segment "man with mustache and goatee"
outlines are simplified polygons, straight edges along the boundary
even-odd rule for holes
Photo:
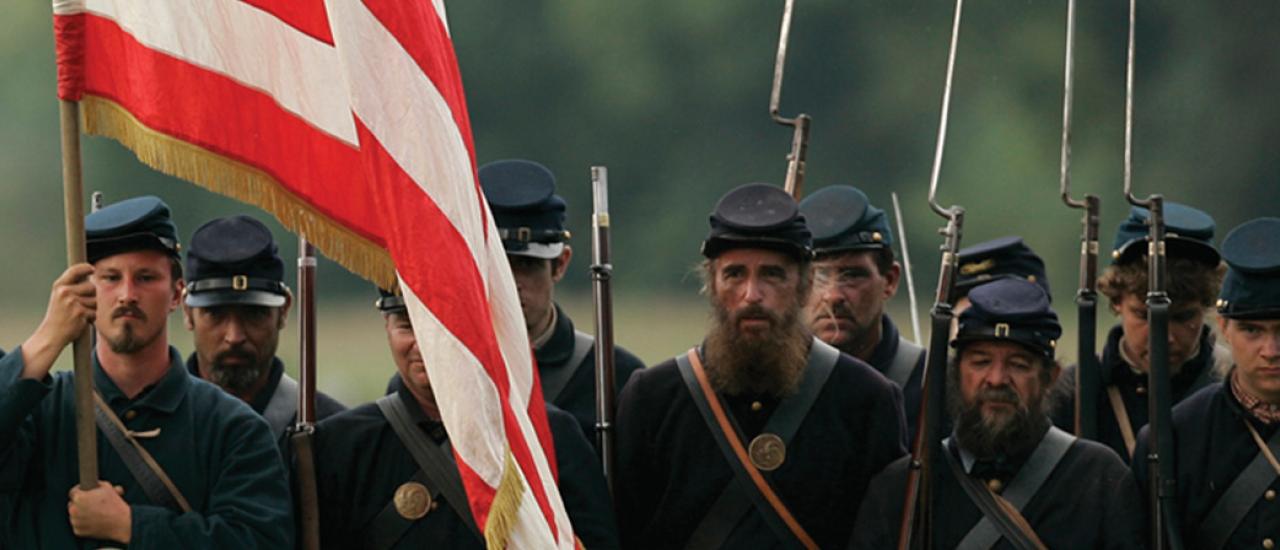
[[[895,259],[893,247],[894,238],[884,211],[874,206],[862,191],[850,186],[831,186],[816,192],[801,201],[800,209],[813,236],[813,287],[806,309],[806,317],[814,335],[843,352],[865,361],[903,389],[905,410],[910,434],[914,432],[915,418],[918,414],[925,349],[900,336],[898,329],[885,310],[886,303],[896,295],[901,275],[901,266]]]
[[[15,548],[93,548],[126,545],[131,549],[212,548],[290,548],[293,543],[290,491],[282,461],[266,422],[241,401],[188,374],[177,351],[167,343],[167,318],[179,305],[184,285],[175,228],[166,205],[156,196],[125,200],[88,215],[85,222],[88,263],[70,266],[54,283],[49,306],[41,325],[23,344],[0,361],[0,496],[11,505],[7,542]],[[85,492],[78,487],[73,372],[49,372],[58,355],[91,324],[97,335],[91,365],[97,397],[99,487]]]
[[[1234,359],[1226,379],[1197,391],[1173,408],[1174,456],[1177,474],[1175,513],[1180,517],[1186,547],[1202,549],[1275,548],[1280,535],[1280,502],[1276,502],[1280,484],[1280,410],[1280,247],[1280,218],[1253,219],[1230,232],[1220,248],[1228,269],[1217,303],[1218,328]],[[1150,466],[1144,458],[1149,448],[1148,427],[1139,433],[1133,467],[1140,485],[1148,485]]]
[[[1061,370],[1053,356],[1061,328],[1042,287],[1021,278],[1005,278],[975,287],[969,293],[970,306],[960,315],[958,333],[951,345],[957,351],[948,368],[948,401],[955,428],[933,465],[936,484],[930,486],[933,511],[930,548],[1067,548],[1120,549],[1143,548],[1144,540],[1143,501],[1130,471],[1115,452],[1100,443],[1079,439],[1052,426],[1048,414],[1050,390]],[[906,457],[892,464],[872,482],[856,523],[853,547],[863,549],[893,548],[897,543],[910,458]]]
[[[193,332],[195,351],[187,360],[188,372],[213,383],[245,402],[266,419],[287,463],[289,459],[287,429],[295,423],[298,402],[298,383],[284,372],[284,365],[275,355],[291,304],[292,294],[283,281],[284,265],[269,229],[255,218],[241,215],[211,220],[194,232],[187,253],[188,282],[183,309],[185,326]],[[316,393],[316,418],[322,419],[345,409],[339,402],[322,393]]]
[[[802,317],[811,284],[811,234],[793,198],[778,187],[748,183],[723,196],[710,217],[710,231],[702,246],[704,289],[712,305],[712,325],[701,345],[657,366],[637,371],[622,393],[619,406],[616,500],[623,545],[628,548],[712,548],[833,547],[846,543],[864,491],[872,475],[905,452],[901,391],[871,367],[812,337]]]

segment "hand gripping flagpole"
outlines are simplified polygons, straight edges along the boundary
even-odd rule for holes
[[[313,247],[305,236],[300,235],[298,265],[300,365],[299,396],[297,418],[291,437],[295,454],[299,503],[299,547],[308,550],[319,549],[319,511],[313,448],[312,443],[316,418],[315,409],[316,375],[316,333],[315,288],[316,260]]]
[[[1166,290],[1166,252],[1163,195],[1153,194],[1144,199],[1137,198],[1132,191],[1132,130],[1136,11],[1136,0],[1130,0],[1126,71],[1125,129],[1123,186],[1126,198],[1130,203],[1147,209],[1149,229],[1148,257],[1149,285],[1146,303],[1148,309],[1149,345],[1148,385],[1149,389],[1150,444],[1148,456],[1134,459],[1148,461],[1150,471],[1151,547],[1158,550],[1182,550],[1183,544],[1174,499],[1176,495],[1176,465],[1174,461],[1171,415],[1171,384],[1169,374],[1168,332],[1170,300]]]
[[[932,492],[937,486],[937,472],[941,471],[938,462],[943,453],[941,428],[946,395],[946,373],[950,327],[953,316],[953,291],[965,210],[959,205],[943,208],[937,201],[937,190],[947,134],[949,109],[958,39],[964,0],[957,0],[954,16],[936,147],[931,173],[928,201],[932,210],[948,222],[940,231],[944,239],[941,249],[941,263],[935,302],[931,312],[931,331],[923,384],[920,419],[913,446],[912,459],[908,473],[902,520],[899,531],[899,549],[932,548],[933,520],[937,512]]]
[[[1099,243],[1100,197],[1087,193],[1082,200],[1072,199],[1070,192],[1071,133],[1074,68],[1075,0],[1068,0],[1067,11],[1063,106],[1063,118],[1060,166],[1060,196],[1065,205],[1071,208],[1083,210],[1080,258],[1079,287],[1075,299],[1077,307],[1077,331],[1078,337],[1075,400],[1075,432],[1078,437],[1096,439],[1098,426],[1098,405],[1100,397],[1100,368],[1096,354],[1097,276]]]
[[[63,99],[59,102],[62,157],[64,208],[68,266],[86,262],[87,257],[85,241],[83,191],[78,102]],[[93,404],[94,386],[90,362],[91,340],[91,324],[73,342],[74,387],[76,418],[76,434],[79,482],[79,488],[88,491],[98,487],[97,438]]]
[[[596,435],[605,478],[612,493],[615,476],[615,456],[613,427],[615,406],[615,355],[611,282],[612,272],[610,242],[610,221],[608,207],[608,191],[607,168],[603,166],[592,166],[591,171],[594,211],[592,219],[592,257],[591,272],[594,307],[595,339],[594,354],[596,398]]]
[[[779,124],[793,128],[791,149],[787,157],[788,161],[784,189],[798,201],[801,197],[804,180],[811,117],[806,114],[799,114],[793,118],[782,117],[779,113],[782,85],[793,10],[794,0],[785,0],[784,8],[776,56],[769,108],[770,117]]]

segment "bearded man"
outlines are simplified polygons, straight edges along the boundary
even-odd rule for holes
[[[1143,541],[1142,499],[1127,467],[1113,451],[1098,443],[1079,439],[1052,426],[1048,414],[1050,390],[1060,371],[1053,354],[1061,329],[1043,288],[1022,278],[1005,278],[972,288],[969,294],[970,306],[960,315],[958,333],[951,343],[957,354],[948,367],[948,405],[956,427],[933,466],[937,474],[931,487],[934,513],[928,548],[1141,548]],[[903,506],[904,489],[911,458],[905,456],[876,477],[867,493],[855,529],[854,548],[879,549],[896,547]]]
[[[194,232],[187,254],[188,281],[183,308],[185,327],[193,332],[195,349],[187,361],[187,369],[193,375],[214,383],[228,393],[241,399],[266,419],[287,462],[290,458],[287,431],[296,421],[299,388],[297,382],[286,374],[284,365],[276,356],[280,331],[285,327],[293,296],[283,279],[284,265],[269,229],[253,217],[239,215],[209,221]],[[346,409],[341,403],[322,393],[316,393],[316,419],[322,419]]]
[[[710,232],[702,246],[704,287],[713,308],[712,325],[701,346],[652,368],[636,371],[621,395],[618,418],[618,474],[615,491],[624,548],[835,547],[845,543],[870,476],[905,452],[900,390],[868,365],[812,337],[801,315],[811,284],[811,234],[794,200],[777,186],[748,183],[723,196],[710,217]]]

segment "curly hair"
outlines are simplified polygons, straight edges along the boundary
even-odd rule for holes
[[[1226,271],[1225,265],[1221,263],[1212,267],[1200,262],[1186,258],[1170,258],[1166,270],[1167,274],[1166,289],[1171,300],[1176,303],[1194,303],[1206,308],[1213,306],[1219,293]],[[1108,267],[1098,280],[1099,291],[1107,297],[1113,307],[1119,307],[1125,296],[1130,294],[1140,297],[1145,297],[1148,291],[1148,265],[1146,261],[1137,261]]]

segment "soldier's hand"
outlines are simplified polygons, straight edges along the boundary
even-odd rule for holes
[[[96,313],[96,290],[90,278],[94,270],[90,264],[76,264],[64,271],[54,283],[45,316],[37,330],[21,345],[24,362],[24,377],[41,379],[46,375],[62,349],[75,340],[94,320]]]
[[[83,491],[77,486],[72,488],[69,494],[68,511],[73,532],[77,537],[112,541],[128,544],[131,538],[131,508],[123,499],[123,489],[104,481],[99,481],[99,486],[89,491]]]

